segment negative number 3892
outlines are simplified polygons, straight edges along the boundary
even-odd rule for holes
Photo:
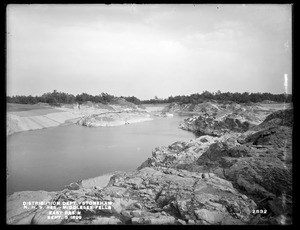
[[[267,210],[265,209],[254,209],[253,211],[252,209],[252,214],[266,214],[267,212]]]

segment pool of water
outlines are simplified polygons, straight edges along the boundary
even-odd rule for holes
[[[156,147],[169,145],[177,141],[182,141],[189,140],[195,137],[193,133],[182,130],[178,128],[179,123],[188,116],[175,116],[166,118],[155,117],[153,121],[150,121],[114,127],[107,127],[89,128],[72,124],[73,125],[62,126],[13,134],[7,138],[7,167],[9,174],[7,181],[7,193],[10,194],[17,191],[33,191],[37,190],[56,191],[63,189],[64,185],[80,180],[98,176],[107,173],[117,171],[130,171],[134,170],[144,162],[147,158],[151,156],[152,150]]]

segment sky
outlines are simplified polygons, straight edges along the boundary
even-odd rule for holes
[[[290,4],[213,4],[159,5],[113,4],[109,5],[35,4],[9,4],[7,8],[7,44],[6,48],[7,62],[6,70],[7,96],[26,95],[38,96],[54,90],[75,95],[84,92],[95,96],[103,92],[118,96],[134,96],[143,100],[156,97],[163,98],[179,95],[188,95],[205,91],[216,92],[249,92],[292,93],[292,17]]]

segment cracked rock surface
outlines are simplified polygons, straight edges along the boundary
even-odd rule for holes
[[[31,200],[39,198],[39,199],[58,202],[77,201],[95,201],[108,200],[112,201],[112,210],[86,210],[82,211],[82,220],[60,220],[50,221],[47,219],[48,211],[44,209],[31,209],[24,212],[21,202],[17,197],[24,197],[25,192],[13,193],[8,201],[8,207],[13,207],[14,213],[8,213],[8,218],[11,224],[104,224],[217,224],[245,224],[250,221],[250,216],[251,210],[256,208],[255,202],[247,197],[241,194],[233,187],[231,183],[218,177],[212,173],[196,173],[183,170],[164,168],[158,170],[147,167],[140,170],[129,173],[124,173],[120,172],[113,175],[107,185],[101,189],[94,187],[85,188],[81,186],[79,189],[75,190],[66,189],[60,192],[31,192]],[[57,206],[57,209],[63,211],[62,207]],[[231,212],[229,208],[233,208],[236,212]]]

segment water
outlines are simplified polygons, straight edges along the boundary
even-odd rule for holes
[[[62,190],[65,185],[80,180],[95,177],[107,173],[117,171],[130,171],[134,170],[144,162],[150,156],[153,149],[159,146],[166,146],[178,141],[182,141],[189,140],[195,137],[191,132],[184,131],[178,128],[179,123],[187,116],[175,116],[168,118],[155,118],[151,121],[115,127],[107,127],[91,128],[75,125],[63,126],[14,134],[7,139],[7,166],[9,173],[7,184],[7,193],[10,194],[17,191],[33,191],[38,190],[55,191]]]

